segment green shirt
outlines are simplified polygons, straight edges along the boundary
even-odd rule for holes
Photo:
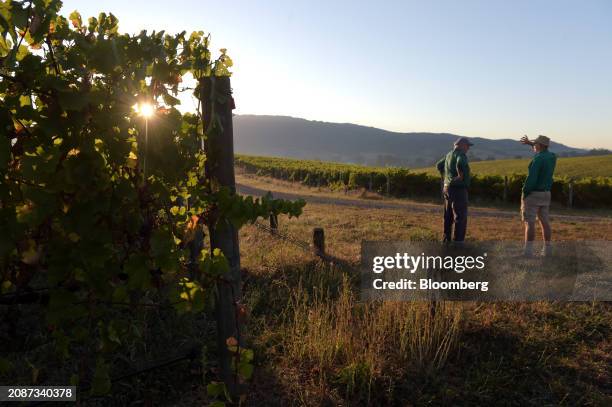
[[[522,189],[524,196],[526,196],[533,191],[550,191],[553,183],[553,176],[556,163],[556,155],[553,153],[546,150],[536,153],[529,165],[529,172]]]
[[[444,179],[444,185],[451,186],[468,188],[470,184],[470,170],[467,156],[463,151],[456,149],[451,151],[437,163],[437,168]],[[454,180],[459,174],[458,170],[461,170],[463,174],[463,180]]]

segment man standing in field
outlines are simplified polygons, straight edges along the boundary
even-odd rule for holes
[[[444,202],[444,242],[450,242],[453,225],[454,222],[454,242],[459,245],[463,244],[466,235],[467,221],[468,197],[467,190],[470,184],[470,169],[468,163],[467,153],[472,144],[468,138],[461,137],[454,144],[454,149],[451,151],[437,163],[437,168],[443,178],[444,184],[443,190]]]
[[[536,153],[529,165],[529,172],[522,189],[521,211],[522,219],[525,225],[525,238],[524,255],[528,257],[533,256],[533,247],[535,235],[535,226],[536,214],[541,227],[544,244],[541,254],[548,257],[552,254],[551,237],[551,228],[549,220],[549,208],[551,200],[551,189],[553,182],[553,176],[556,163],[556,155],[548,150],[550,139],[540,134],[535,140],[531,141],[525,136],[520,140],[522,144],[530,145],[535,153]]]

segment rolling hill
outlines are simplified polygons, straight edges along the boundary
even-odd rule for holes
[[[235,152],[245,154],[320,160],[376,166],[426,167],[434,163],[448,151],[459,135],[447,133],[397,133],[376,128],[344,123],[332,123],[280,116],[236,115],[234,119],[234,134]],[[475,146],[470,152],[471,159],[485,160],[531,157],[530,149],[522,145],[515,140],[505,139],[496,140],[474,137]],[[582,149],[569,147],[558,143],[552,143],[551,149],[561,155],[573,155],[587,153]]]

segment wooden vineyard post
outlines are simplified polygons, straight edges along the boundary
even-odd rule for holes
[[[270,227],[271,233],[273,233],[277,232],[278,228],[278,217],[276,214],[272,213],[271,213],[269,217]]]
[[[508,197],[508,176],[504,176],[504,182],[503,197],[503,201],[506,202]]]
[[[568,207],[571,208],[572,208],[573,204],[573,182],[574,181],[570,180],[568,186]]]
[[[347,174],[347,178],[348,179],[344,180],[344,176],[342,177],[344,189],[344,194],[347,195],[348,193],[348,184],[350,179],[350,175]]]
[[[371,192],[373,188],[373,175],[374,174],[370,173],[369,178],[368,191]]]
[[[314,250],[316,255],[320,255],[318,256],[324,255],[325,251],[325,244],[324,229],[322,228],[314,228],[313,233],[313,244]]]
[[[217,284],[216,313],[218,343],[220,358],[219,364],[221,377],[232,397],[240,395],[244,390],[239,382],[236,369],[232,362],[233,355],[228,349],[228,338],[236,338],[240,347],[244,346],[244,329],[240,320],[236,317],[239,313],[237,309],[240,303],[241,295],[240,256],[239,250],[238,232],[235,226],[226,219],[219,219],[216,225],[209,225],[211,251],[219,247],[229,263],[229,270]],[[207,179],[213,191],[219,188],[228,188],[231,194],[236,194],[234,167],[232,111],[234,107],[229,77],[206,77],[201,80],[201,97],[206,135],[204,145],[207,159],[206,164]]]
[[[390,196],[390,175],[388,172],[386,175],[386,195],[389,196]]]

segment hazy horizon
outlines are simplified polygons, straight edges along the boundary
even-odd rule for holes
[[[212,33],[212,51],[226,47],[235,64],[232,79],[238,114],[282,115],[332,122],[359,124],[399,132],[444,132],[496,139],[515,139],[527,133],[532,138],[542,133],[562,143],[583,148],[612,148],[612,94],[608,86],[612,78],[612,2],[601,0],[586,2],[544,0],[536,2],[524,0],[509,3],[498,1],[438,2],[434,3],[389,1],[381,3],[347,1],[325,2],[236,1],[231,3],[186,0],[177,7],[169,7],[167,2],[135,0],[129,2],[109,0],[103,4],[89,0],[64,1],[63,15],[78,9],[85,18],[103,11],[112,12],[119,18],[120,31],[134,33],[146,28],[172,32],[201,30]],[[190,98],[183,98],[184,108],[189,107]]]
[[[449,131],[443,131],[437,132],[425,130],[400,131],[388,129],[381,127],[351,122],[341,122],[325,120],[312,119],[296,116],[289,115],[267,114],[239,113],[234,112],[235,115],[242,116],[273,117],[282,118],[286,118],[331,124],[354,125],[372,128],[398,134],[424,133],[439,134],[450,134],[460,136],[476,138],[479,137],[492,140],[511,140],[519,142],[521,135],[517,138],[507,137],[500,137],[476,136]],[[583,147],[563,141],[554,139],[551,138],[553,142],[560,143],[569,147],[589,150],[592,149],[606,149],[608,148],[597,146]],[[532,138],[536,137],[534,134]]]

